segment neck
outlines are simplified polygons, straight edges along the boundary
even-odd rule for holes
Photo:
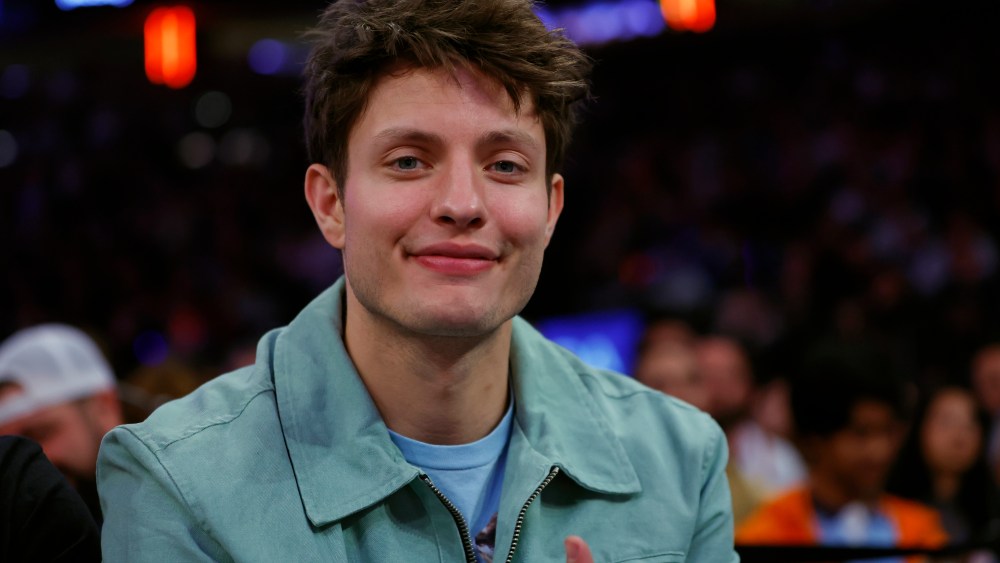
[[[387,427],[406,437],[427,443],[448,445],[469,443],[486,436],[501,420],[507,409],[509,358],[512,322],[508,321],[489,334],[473,337],[446,337],[419,335],[406,331],[388,321],[374,318],[349,292],[345,322],[345,346]]]

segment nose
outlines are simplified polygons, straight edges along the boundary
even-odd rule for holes
[[[431,210],[431,214],[437,223],[462,229],[477,228],[485,224],[486,216],[483,198],[483,184],[475,166],[468,164],[462,164],[456,163],[446,169],[446,173],[441,178]]]

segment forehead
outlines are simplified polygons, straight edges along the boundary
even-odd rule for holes
[[[932,414],[937,414],[943,411],[956,412],[954,411],[973,413],[975,410],[975,402],[971,395],[962,391],[956,390],[950,390],[938,394],[932,401],[928,410]]]
[[[855,403],[850,414],[850,423],[853,425],[872,425],[891,424],[897,421],[896,413],[891,405],[872,399],[864,398]]]
[[[738,346],[733,343],[723,339],[717,339],[711,338],[703,341],[699,344],[697,350],[699,358],[707,362],[713,362],[723,364],[743,364],[743,355]]]
[[[524,96],[519,110],[504,87],[497,81],[475,70],[462,66],[451,69],[439,68],[434,69],[406,67],[391,70],[378,79],[371,92],[364,111],[352,129],[350,137],[351,143],[368,140],[389,130],[428,130],[438,135],[445,134],[457,137],[464,135],[482,135],[490,131],[515,131],[526,134],[540,144],[544,144],[544,133],[529,96]]]

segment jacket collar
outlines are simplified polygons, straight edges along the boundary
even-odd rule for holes
[[[343,277],[314,300],[276,338],[270,356],[259,361],[270,363],[280,423],[305,511],[312,525],[323,526],[375,504],[415,479],[419,470],[408,464],[389,437],[387,429],[345,349],[343,339],[343,314],[345,285]],[[512,358],[516,418],[531,448],[551,465],[559,465],[577,484],[597,492],[617,494],[639,492],[637,476],[626,454],[578,373],[583,366],[566,352],[547,341],[522,319],[514,318]]]
[[[593,370],[569,352],[547,340],[522,318],[516,316],[514,320],[511,357],[517,419],[531,447],[550,461],[550,465],[557,465],[580,485],[595,492],[611,494],[626,494],[640,492],[639,480],[621,442],[615,435],[593,392],[586,383],[600,385],[595,379],[586,380],[582,372]]]

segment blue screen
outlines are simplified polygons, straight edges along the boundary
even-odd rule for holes
[[[639,341],[642,335],[644,327],[643,316],[636,310],[624,309],[546,318],[535,323],[536,328],[549,339],[577,354],[583,361],[595,367],[613,370],[625,374],[632,374]]]

